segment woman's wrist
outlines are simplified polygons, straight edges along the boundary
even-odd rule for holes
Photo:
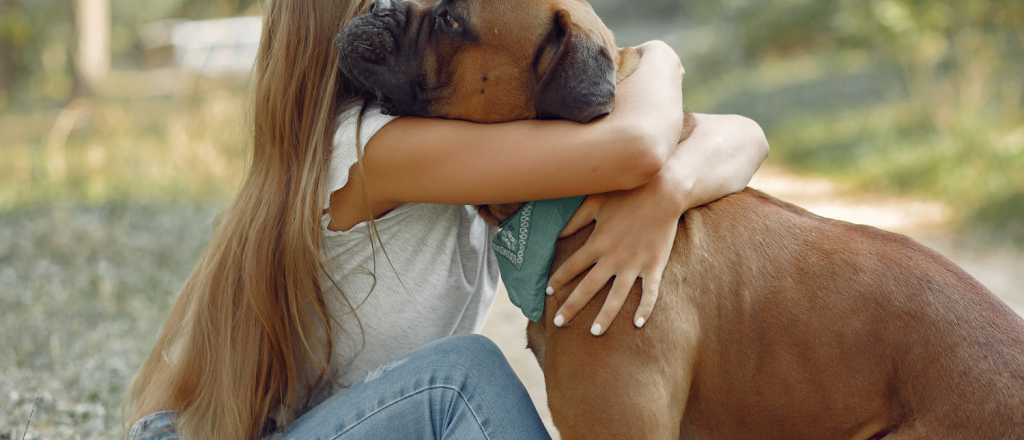
[[[619,84],[615,102],[615,109],[610,117],[621,123],[626,130],[633,130],[646,145],[654,147],[657,154],[666,159],[676,149],[683,122],[683,105],[681,85],[683,68],[675,51],[663,42],[657,41],[647,43],[642,46],[642,56],[639,67],[632,75]]]
[[[624,165],[622,170],[628,174],[623,182],[627,185],[620,189],[634,189],[645,185],[653,179],[660,172],[675,150],[676,143],[667,140],[649,124],[645,124],[636,114],[621,114],[610,116],[602,122],[604,126],[601,131],[603,139],[613,141],[604,143],[615,149],[617,154],[616,163]]]
[[[657,196],[661,205],[674,216],[679,216],[695,206],[695,191],[697,184],[697,175],[688,172],[679,165],[679,161],[669,160],[658,174],[648,184],[649,189]]]
[[[714,159],[718,164],[719,172],[707,174],[715,180],[707,183],[711,187],[700,204],[704,204],[744,189],[767,157],[769,150],[769,144],[762,128],[757,122],[749,118],[737,115],[697,115],[698,120],[715,121],[707,124],[706,136],[713,139],[711,145],[714,149]]]
[[[717,115],[696,115],[697,127],[689,138],[680,143],[659,173],[649,183],[653,190],[658,192],[665,205],[682,213],[690,209],[742,190],[746,186],[765,158],[769,148],[763,132],[757,123],[745,117]]]

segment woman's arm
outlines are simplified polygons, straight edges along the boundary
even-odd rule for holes
[[[468,122],[417,118],[401,118],[387,125],[369,141],[362,161],[365,183],[360,173],[352,173],[352,180],[341,193],[365,194],[375,216],[403,203],[420,202],[464,204],[494,204],[546,199],[629,189],[641,186],[658,174],[676,147],[683,120],[681,83],[682,67],[675,52],[662,42],[644,45],[644,55],[636,72],[618,86],[613,114],[591,124],[580,124],[564,121],[525,121],[496,124],[477,124]],[[351,204],[333,204],[332,212]]]
[[[619,312],[637,278],[643,278],[642,301],[633,319],[636,327],[643,327],[649,319],[658,297],[661,277],[668,260],[676,237],[679,218],[685,211],[741,190],[746,186],[767,155],[769,146],[763,131],[757,123],[744,117],[715,115],[696,115],[696,130],[679,147],[656,178],[646,185],[638,189],[590,197],[565,229],[562,236],[567,236],[596,221],[597,225],[588,242],[566,261],[551,277],[549,293],[560,288],[587,270],[591,269],[556,314],[555,326],[565,325],[614,277],[613,287],[592,327],[593,335],[603,335]]]
[[[689,138],[680,144],[679,148],[673,153],[659,175],[657,180],[665,186],[663,193],[681,214],[689,209],[706,204],[744,189],[768,155],[769,144],[762,128],[753,120],[739,115],[721,115],[695,114],[696,128]]]

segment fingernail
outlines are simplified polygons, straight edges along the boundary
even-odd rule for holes
[[[546,295],[550,296],[554,294],[554,290],[553,287],[549,286],[546,289]]]
[[[560,314],[555,317],[554,321],[554,325],[557,327],[562,327],[565,323],[565,319],[563,315]]]
[[[591,329],[591,331],[592,335],[597,336],[601,336],[603,333],[603,329],[601,325],[599,324],[594,324]]]
[[[635,326],[638,328],[643,328],[646,323],[646,322],[645,318],[641,317],[637,317],[635,321]]]

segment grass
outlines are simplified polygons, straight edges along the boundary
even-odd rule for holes
[[[0,438],[20,438],[30,414],[34,412],[27,439],[116,439],[120,431],[120,404],[128,381],[153,343],[157,331],[208,236],[217,207],[204,204],[176,203],[145,204],[112,202],[96,206],[58,204],[29,206],[0,214],[0,373]]]
[[[0,209],[13,209],[20,206],[57,201],[75,201],[98,205],[111,200],[179,201],[224,199],[232,193],[240,181],[245,166],[247,101],[245,84],[235,81],[216,81],[141,72],[121,72],[108,82],[100,98],[74,102],[68,111],[52,108],[32,109],[5,115],[0,120],[0,132],[13,133],[2,148],[6,160],[0,162]],[[153,81],[167,81],[188,86],[154,92]],[[69,121],[62,130],[62,119]]]
[[[241,180],[245,158],[245,84],[228,81],[195,81],[188,78],[169,78],[189,88],[154,92],[153,82],[168,78],[161,74],[120,72],[100,98],[75,104],[81,111],[69,136],[55,148],[51,137],[61,109],[37,108],[0,116],[0,132],[11,134],[2,147],[5,160],[0,161],[0,438],[20,438],[31,414],[32,420],[26,439],[110,439],[120,435],[120,406],[127,383],[151,346],[182,282],[192,268],[212,228],[212,220]]]

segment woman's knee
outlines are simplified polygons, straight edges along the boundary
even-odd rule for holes
[[[450,375],[464,375],[470,378],[490,382],[506,382],[513,381],[518,382],[517,376],[498,346],[486,337],[475,335],[446,338],[435,343],[429,350],[431,356],[434,360],[435,367],[447,370]]]
[[[478,369],[508,368],[508,362],[498,346],[492,340],[480,335],[470,335],[466,336],[458,336],[446,338],[437,342],[434,348],[436,354],[444,357],[462,366]]]
[[[461,438],[475,438],[469,432],[486,432],[490,438],[544,438],[544,430],[528,393],[497,345],[483,336],[459,336],[435,341],[402,360],[396,362],[375,375],[354,392],[367,395],[367,401],[380,400],[378,396],[382,391],[393,394],[407,406],[426,405],[426,413],[435,418],[433,426],[448,427],[453,430],[448,437]],[[511,435],[524,430],[532,432],[538,435]],[[352,399],[360,397],[349,393],[341,399]],[[400,410],[399,406],[391,405],[392,412]],[[345,404],[345,411],[350,410],[351,404]]]

